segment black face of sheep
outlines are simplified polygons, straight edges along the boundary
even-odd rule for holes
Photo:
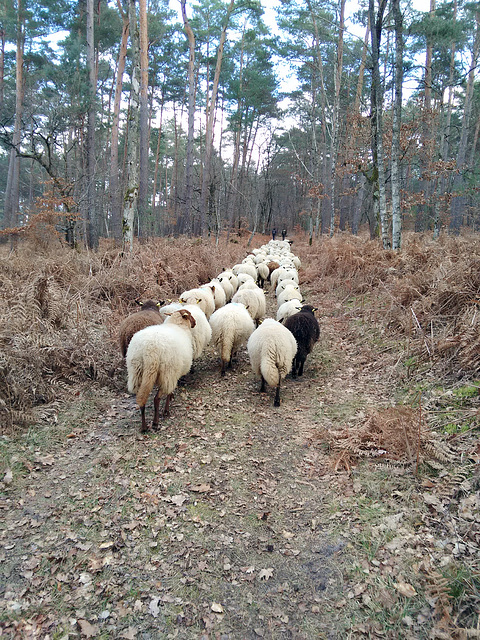
[[[144,302],[141,301],[137,299],[135,303],[141,307],[141,310],[153,310],[158,311],[165,303],[166,302],[162,301],[157,302],[152,300],[148,300]]]
[[[315,308],[311,305],[304,305],[299,312],[285,319],[284,326],[289,329],[296,339],[298,347],[292,366],[292,378],[303,375],[304,364],[307,356],[312,350],[314,345],[318,340],[320,335],[320,330],[318,322],[314,315]]]

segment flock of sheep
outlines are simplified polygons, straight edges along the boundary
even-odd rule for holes
[[[221,375],[224,376],[237,350],[246,343],[253,372],[261,379],[261,392],[268,385],[276,388],[274,406],[280,406],[280,382],[292,370],[292,376],[302,375],[305,359],[319,338],[320,330],[311,305],[304,305],[298,283],[299,258],[291,252],[289,241],[272,241],[254,250],[242,262],[223,272],[207,284],[184,292],[177,302],[163,306],[150,300],[142,304],[141,310],[124,319],[119,328],[119,338],[122,354],[126,359],[129,392],[136,394],[136,400],[141,412],[141,433],[148,430],[145,414],[145,405],[154,386],[159,387],[154,399],[153,427],[158,427],[160,398],[166,394],[163,416],[169,416],[169,405],[179,379],[190,371],[194,360],[200,357],[210,341],[218,349],[221,359]],[[276,295],[278,308],[276,318],[266,318],[265,282],[269,282]]]

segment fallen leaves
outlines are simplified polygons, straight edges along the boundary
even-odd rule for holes
[[[265,568],[267,569],[262,569],[259,573],[259,580],[263,580],[266,581],[270,579],[273,575],[274,569],[272,568]]]
[[[407,583],[401,582],[397,582],[399,583],[394,583],[394,585],[397,591],[402,595],[409,598],[413,597],[418,594],[417,593],[413,586]]]
[[[208,484],[202,483],[202,484],[190,486],[189,490],[196,493],[206,493],[210,491],[212,487]]]
[[[179,495],[175,495],[170,497],[170,502],[179,507],[183,505],[184,503],[188,498],[188,496],[180,494]]]
[[[157,618],[160,612],[159,604],[160,598],[158,597],[153,597],[149,604],[149,611],[151,615],[155,618]]]
[[[97,636],[99,632],[99,627],[90,623],[90,622],[84,619],[79,619],[77,622],[81,632],[81,634],[87,638],[91,638]]]

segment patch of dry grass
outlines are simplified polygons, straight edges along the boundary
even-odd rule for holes
[[[243,258],[246,241],[216,244],[198,239],[160,238],[138,246],[131,254],[125,255],[105,242],[97,253],[76,252],[57,243],[42,247],[26,242],[19,244],[12,253],[6,246],[0,248],[0,423],[6,431],[55,415],[60,402],[74,392],[79,384],[97,384],[117,388],[124,388],[123,365],[117,346],[117,332],[119,321],[133,309],[137,298],[174,299],[184,290],[208,281],[225,267]]]

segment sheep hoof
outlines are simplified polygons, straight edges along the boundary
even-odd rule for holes
[[[280,400],[276,398],[275,397],[274,403],[274,407],[280,407]]]

